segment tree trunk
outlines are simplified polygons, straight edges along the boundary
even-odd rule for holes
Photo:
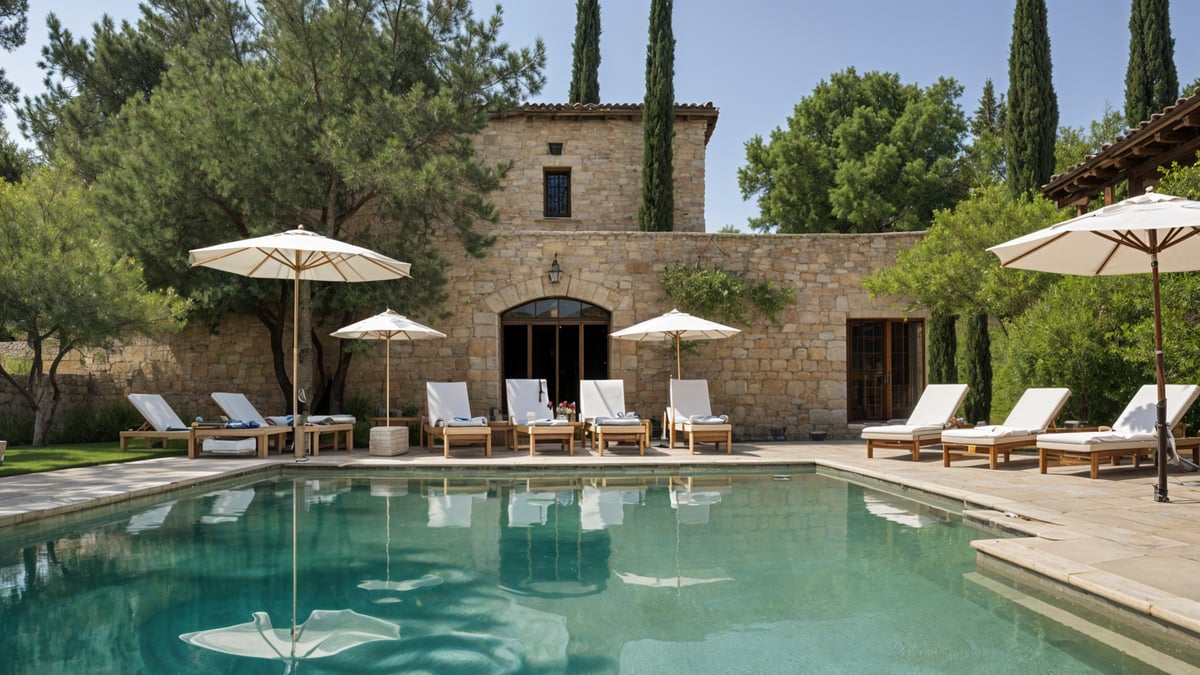
[[[61,397],[56,387],[52,382],[48,384],[43,382],[35,395],[34,424],[31,445],[35,447],[44,447],[47,443],[48,431],[52,423]]]

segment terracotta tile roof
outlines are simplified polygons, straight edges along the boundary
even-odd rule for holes
[[[1151,185],[1157,182],[1157,168],[1177,161],[1185,165],[1196,163],[1196,151],[1200,149],[1200,89],[1196,89],[1190,97],[1182,98],[1110,143],[1102,145],[1099,150],[1086,156],[1083,161],[1054,176],[1040,189],[1043,195],[1063,206],[1087,200],[1100,194],[1107,187],[1112,186],[1132,177],[1138,185]]]
[[[525,117],[574,118],[579,119],[592,118],[615,119],[641,119],[644,104],[608,104],[528,103],[491,116],[496,118]],[[700,104],[676,104],[676,119],[701,119],[706,121],[705,142],[707,144],[715,128],[720,110],[710,102]]]

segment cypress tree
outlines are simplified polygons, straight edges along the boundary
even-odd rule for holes
[[[957,383],[957,349],[956,316],[946,311],[935,311],[931,314],[928,324],[928,334],[929,382],[932,384]]]
[[[1013,195],[1022,195],[1045,184],[1053,173],[1055,162],[1055,143],[1058,120],[1058,105],[1052,82],[1052,69],[1045,0],[1016,0],[1009,61],[1009,84],[1006,120],[1004,127],[1008,185]]]
[[[990,338],[988,330],[988,314],[979,313],[969,317],[967,331],[967,349],[966,378],[969,389],[965,402],[965,412],[969,422],[988,420],[990,415],[992,392],[992,374],[990,348]]]
[[[599,94],[598,70],[600,62],[600,53],[599,42],[601,33],[599,0],[577,0],[577,20],[573,53],[572,77],[568,99],[569,103],[597,104],[600,100]]]
[[[674,206],[673,197],[673,141],[675,109],[673,81],[674,39],[671,25],[672,17],[672,0],[651,0],[651,8],[646,73],[646,90],[643,111],[644,155],[642,174],[642,199],[638,215],[640,230],[645,231],[673,231]]]
[[[1130,49],[1125,80],[1125,117],[1130,128],[1134,127],[1154,114],[1173,104],[1178,94],[1178,78],[1173,58],[1175,42],[1171,36],[1169,14],[1169,0],[1132,0],[1130,22]]]

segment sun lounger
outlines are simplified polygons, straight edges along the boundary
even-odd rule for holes
[[[121,451],[126,451],[130,439],[144,439],[147,449],[151,448],[154,441],[161,441],[162,447],[166,449],[168,440],[189,440],[189,425],[183,422],[161,395],[153,394],[130,393],[127,398],[145,420],[140,429],[120,431],[119,435]]]
[[[353,432],[355,420],[351,415],[315,415],[306,418],[305,433],[309,440],[308,446],[314,456],[319,455],[321,436],[331,433],[333,440],[333,451],[338,450],[339,434],[343,440],[347,451],[353,450]],[[292,428],[292,419],[290,415],[263,417],[245,395],[240,393],[214,392],[211,396],[229,419],[253,423],[263,427],[273,426],[287,428]]]
[[[247,489],[225,490],[218,493],[209,514],[201,517],[200,522],[206,524],[213,524],[237,521],[248,509],[256,494],[254,489],[248,488]]]
[[[156,529],[162,526],[177,501],[172,500],[137,514],[131,517],[126,527],[126,531],[131,534],[135,534]]]
[[[911,451],[913,461],[919,461],[921,447],[941,443],[941,433],[949,424],[965,397],[968,387],[963,384],[933,384],[927,386],[904,424],[884,425],[863,428],[861,436],[867,443],[867,457],[872,459],[875,448],[901,448]]]
[[[1141,456],[1154,453],[1157,448],[1157,385],[1149,384],[1139,390],[1112,426],[1095,431],[1041,434],[1036,439],[1039,455],[1039,472],[1045,474],[1050,460],[1056,460],[1062,463],[1089,463],[1090,478],[1098,478],[1100,460],[1111,460],[1114,465],[1119,464],[1121,457],[1132,457],[1134,468],[1139,467]],[[1168,429],[1174,428],[1200,393],[1200,388],[1195,385],[1166,385],[1167,408],[1166,413]]]
[[[640,454],[644,455],[649,442],[649,420],[642,420],[636,414],[626,411],[623,379],[607,380],[580,380],[580,411],[583,424],[584,440],[591,438],[591,447],[598,450],[602,457],[609,442],[631,442],[637,444]]]
[[[508,410],[513,430],[512,446],[514,451],[520,450],[519,442],[521,435],[528,436],[530,456],[534,455],[538,441],[549,442],[556,441],[573,456],[575,427],[569,421],[556,419],[552,415],[548,406],[549,398],[547,384],[544,379],[506,379],[506,389]]]
[[[1026,390],[1002,424],[960,429],[949,429],[942,432],[943,465],[949,468],[952,455],[964,455],[987,454],[989,458],[989,469],[996,469],[998,456],[1002,454],[1005,463],[1009,462],[1012,450],[1036,447],[1037,436],[1051,427],[1070,394],[1070,390],[1066,388],[1031,388]]]
[[[167,441],[174,440],[187,441],[187,456],[193,459],[200,455],[202,448],[211,454],[256,454],[264,459],[270,438],[275,432],[268,429],[224,429],[222,425],[186,425],[159,394],[131,394],[127,397],[146,421],[144,425],[151,428],[120,432],[121,450],[127,449],[131,438],[145,438],[146,447],[150,447],[151,441],[162,440],[163,447],[167,447]],[[252,442],[251,446],[240,446],[233,452],[216,441],[221,437],[235,437],[245,441],[248,437]],[[278,446],[282,447],[282,436],[278,436]]]
[[[484,443],[486,456],[491,457],[492,435],[493,430],[485,417],[473,417],[471,413],[466,382],[427,382],[427,416],[423,427],[428,444],[431,449],[435,438],[440,438],[443,442],[445,458],[449,458],[451,445],[465,443]]]
[[[713,442],[718,448],[723,441],[726,445],[727,454],[732,452],[732,426],[726,415],[714,416],[710,404],[707,380],[684,380],[672,379],[670,383],[670,405],[668,409],[664,426],[669,429],[669,446],[675,448],[677,434],[682,433],[687,436],[690,453],[695,454],[695,443],[700,442]]]

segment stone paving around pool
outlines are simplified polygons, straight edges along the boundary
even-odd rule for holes
[[[496,445],[491,458],[484,458],[482,448],[457,449],[449,460],[439,450],[412,449],[407,455],[374,458],[364,449],[324,453],[296,465],[289,455],[261,459],[167,458],[0,478],[0,527],[261,471],[284,466],[324,470],[340,467],[363,470],[388,467],[415,469],[534,469],[560,471],[575,469],[635,468],[681,469],[813,464],[858,475],[953,502],[965,516],[1031,536],[980,540],[974,544],[982,554],[1029,570],[1103,600],[1152,617],[1200,637],[1200,474],[1168,472],[1169,503],[1153,502],[1154,468],[1103,467],[1097,480],[1088,479],[1086,466],[1051,467],[1047,475],[1038,474],[1036,455],[1015,453],[1012,462],[989,471],[986,458],[957,460],[949,469],[942,466],[940,449],[924,450],[921,462],[912,462],[908,451],[876,450],[875,459],[867,459],[864,442],[816,442],[735,443],[732,455],[710,449],[692,456],[684,449],[649,448],[644,457],[628,447],[613,447],[603,456],[577,446],[573,457],[557,450],[533,456]]]

